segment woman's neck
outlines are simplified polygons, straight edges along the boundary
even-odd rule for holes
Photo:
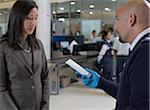
[[[21,37],[21,40],[26,40],[27,38],[27,34],[25,37],[25,35]]]
[[[22,38],[23,40],[27,39],[27,37],[28,35],[24,33],[22,34]]]

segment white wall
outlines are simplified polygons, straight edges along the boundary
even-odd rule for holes
[[[40,0],[35,0],[38,6],[38,11],[39,13],[37,27],[37,33],[36,31],[37,35],[37,39],[38,38],[42,41],[46,55],[46,56],[49,61],[51,57],[50,54],[51,49],[50,51],[51,48],[50,45],[51,40],[50,42],[50,36],[51,38],[50,33],[51,28],[50,25],[50,18],[51,20],[50,16],[51,10],[49,9],[51,9],[49,0],[42,0],[44,1]]]
[[[85,38],[89,38],[92,32],[92,30],[96,30],[96,31],[98,34],[101,30],[101,20],[82,20],[81,23],[81,28],[82,34],[83,34]]]
[[[0,23],[0,27],[1,27],[2,34],[5,34],[7,30],[7,24],[5,23]]]

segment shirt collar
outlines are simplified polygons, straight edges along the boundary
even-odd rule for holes
[[[105,40],[109,43],[112,41],[109,40]]]
[[[146,29],[138,35],[130,45],[130,47],[129,48],[131,52],[135,46],[140,39],[145,35],[150,32],[150,27]]]

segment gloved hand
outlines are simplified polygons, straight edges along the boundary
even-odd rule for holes
[[[100,75],[96,72],[90,69],[86,68],[86,70],[92,75],[89,77],[85,75],[82,75],[81,77],[83,85],[93,88],[96,88],[100,79]],[[80,74],[79,72],[78,74]],[[77,72],[76,73],[77,75]]]

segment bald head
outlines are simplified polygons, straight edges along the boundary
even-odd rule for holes
[[[134,15],[135,15],[136,19],[136,23],[141,25],[145,27],[146,27],[150,26],[149,19],[150,16],[149,15],[150,10],[148,6],[144,0],[127,0],[129,1],[118,8],[121,9],[124,13],[125,14],[130,16],[131,14]]]
[[[150,10],[148,6],[145,2],[144,0],[127,0],[129,1],[124,4],[118,7],[118,8],[116,12],[116,28],[122,39],[122,41],[132,43],[132,42],[135,38],[137,35],[150,26],[149,19],[149,14]]]

